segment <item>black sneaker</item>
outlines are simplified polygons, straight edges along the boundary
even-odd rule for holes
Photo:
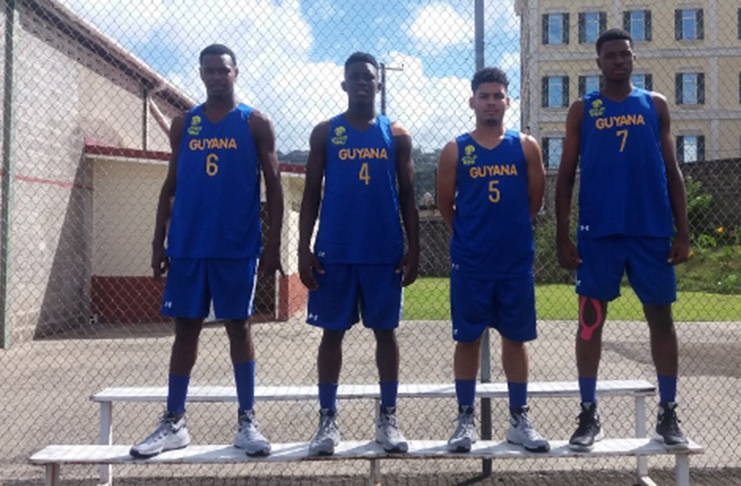
[[[581,412],[578,417],[578,425],[577,429],[571,437],[569,443],[569,448],[574,451],[583,452],[591,452],[595,442],[599,441],[603,438],[599,412],[596,403],[587,403],[581,402]]]
[[[679,421],[676,414],[676,403],[672,402],[663,402],[659,404],[659,408],[656,428],[656,432],[654,436],[654,440],[662,442],[667,450],[682,450],[687,448],[688,444],[688,440],[679,428]]]

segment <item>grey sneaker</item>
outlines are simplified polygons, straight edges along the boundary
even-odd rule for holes
[[[258,424],[253,410],[247,411],[240,411],[238,422],[236,435],[234,441],[234,447],[245,450],[247,455],[252,456],[266,456],[270,454],[271,448],[269,441],[262,435],[258,429]]]
[[[337,423],[336,411],[328,409],[322,409],[320,412],[320,419],[317,432],[310,444],[309,449],[309,455],[319,455],[321,456],[332,455],[336,446],[340,444],[340,436]]]
[[[510,443],[523,446],[528,452],[548,452],[550,448],[549,442],[542,437],[534,428],[528,415],[529,407],[523,406],[516,410],[511,412],[509,428],[506,435],[506,439]]]
[[[166,411],[163,416],[159,425],[155,431],[143,441],[130,449],[130,455],[136,458],[147,458],[155,456],[165,451],[184,448],[190,443],[191,439],[187,430],[185,419],[185,414],[177,415],[170,411]]]
[[[396,408],[382,408],[377,418],[375,439],[377,443],[382,444],[383,448],[386,452],[399,452],[403,453],[408,451],[408,442],[400,431],[398,425],[395,413]]]
[[[683,450],[687,448],[689,443],[687,439],[680,429],[678,424],[680,423],[676,414],[676,403],[672,402],[660,402],[655,435],[654,440],[662,442],[667,450]]]
[[[478,439],[475,423],[474,407],[462,407],[459,411],[457,427],[448,441],[447,449],[451,452],[469,452],[472,446]]]

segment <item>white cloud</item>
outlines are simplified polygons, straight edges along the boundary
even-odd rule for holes
[[[474,33],[473,18],[466,20],[449,4],[437,3],[425,7],[418,11],[408,28],[410,37],[416,41],[417,48],[432,54],[438,53],[450,46],[472,43]]]

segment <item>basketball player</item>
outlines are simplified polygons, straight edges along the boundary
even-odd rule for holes
[[[477,437],[474,421],[474,405],[482,335],[487,327],[496,328],[501,337],[502,363],[508,382],[510,417],[506,440],[533,452],[546,452],[551,448],[532,426],[527,407],[528,358],[525,343],[537,337],[533,274],[534,246],[532,219],[541,208],[545,185],[544,169],[540,147],[532,137],[504,127],[503,120],[510,103],[507,76],[501,69],[489,67],[475,73],[471,85],[473,93],[469,103],[476,116],[476,128],[448,143],[441,153],[437,177],[438,203],[442,217],[453,230],[451,245],[451,302],[453,337],[455,341],[454,370],[459,413],[457,427],[448,442],[448,450],[455,452],[469,452]]]
[[[340,440],[336,406],[337,390],[342,361],[342,343],[345,332],[362,318],[365,326],[373,330],[376,340],[376,360],[380,381],[381,408],[377,418],[375,439],[388,451],[407,452],[408,444],[398,426],[395,412],[398,386],[399,354],[395,331],[399,324],[402,301],[402,288],[416,280],[419,255],[419,222],[414,197],[411,135],[403,126],[375,112],[375,97],[380,87],[377,59],[367,53],[355,52],[345,62],[342,86],[348,97],[348,111],[316,126],[311,135],[305,189],[300,216],[299,265],[301,280],[310,291],[307,322],[324,330],[318,354],[320,417],[318,430],[310,445],[310,455],[332,455]],[[321,201],[321,212],[318,232],[313,252],[309,247]],[[399,213],[400,209],[407,237],[407,251],[404,255],[404,242]]]
[[[252,455],[270,454],[270,444],[258,430],[254,412],[255,356],[249,320],[254,308],[255,280],[261,245],[260,199],[260,171],[264,174],[269,221],[269,236],[260,262],[261,270],[270,275],[281,269],[279,252],[283,205],[283,198],[272,123],[265,115],[237,101],[233,86],[239,73],[234,53],[224,45],[207,46],[200,54],[200,74],[207,91],[206,102],[175,118],[169,131],[172,153],[167,176],[160,195],[153,244],[152,266],[156,280],[167,274],[162,313],[175,318],[175,339],[171,355],[167,407],[160,425],[153,434],[129,450],[133,457],[151,457],[163,451],[186,447],[191,440],[185,424],[185,404],[190,374],[196,360],[199,335],[212,300],[216,318],[224,320],[229,340],[239,403],[238,424],[234,445]],[[167,250],[164,245],[167,234]]]
[[[578,427],[570,439],[570,448],[588,452],[603,435],[595,392],[601,351],[602,333],[609,302],[619,297],[621,280],[625,273],[643,305],[650,333],[651,349],[658,376],[660,400],[655,438],[663,442],[668,450],[687,447],[687,440],[679,428],[676,412],[678,356],[671,304],[677,299],[674,266],[688,260],[690,251],[686,196],[682,174],[678,168],[667,101],[663,95],[632,87],[631,77],[635,56],[631,35],[614,28],[602,34],[596,42],[597,63],[604,77],[604,88],[574,102],[568,112],[566,132],[556,191],[558,259],[563,268],[576,270],[576,291],[579,296],[579,327],[576,338],[576,356],[582,404]],[[579,219],[576,247],[569,238],[569,214],[578,162],[580,166]]]

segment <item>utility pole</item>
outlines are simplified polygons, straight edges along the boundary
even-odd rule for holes
[[[381,114],[386,115],[386,108],[387,104],[386,95],[386,71],[404,71],[404,65],[402,64],[399,66],[390,66],[384,63],[380,63],[381,77]]]

